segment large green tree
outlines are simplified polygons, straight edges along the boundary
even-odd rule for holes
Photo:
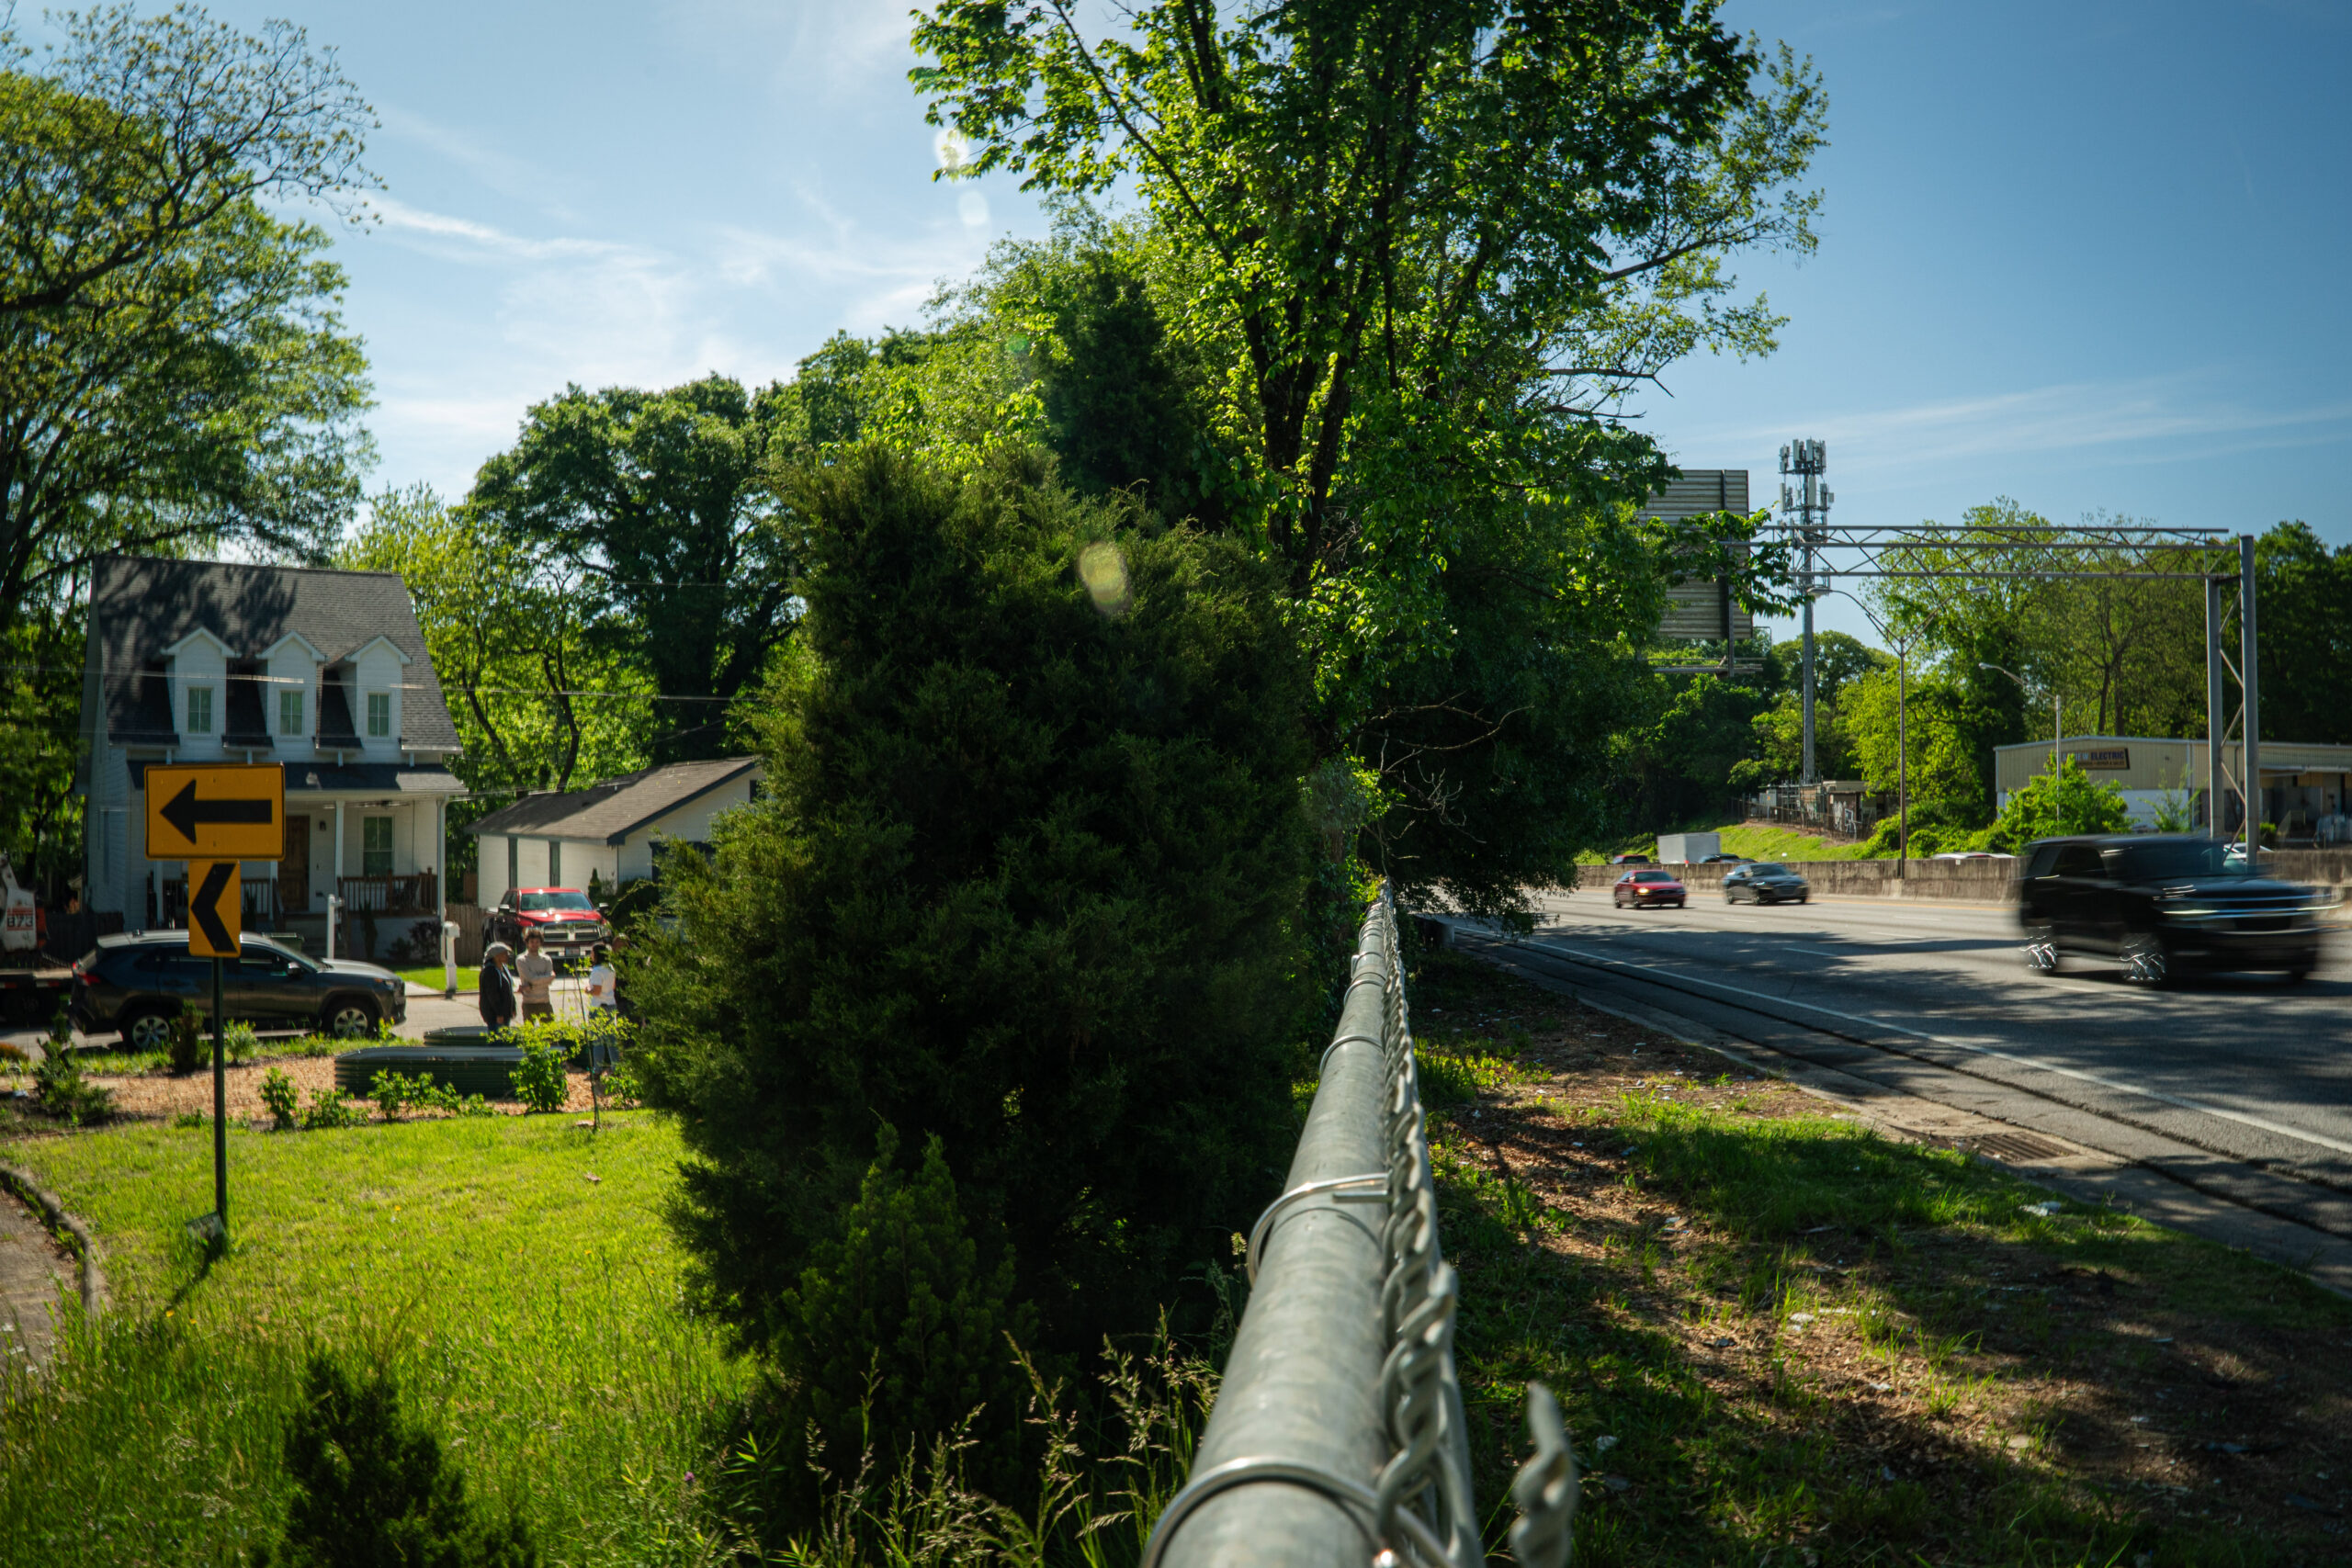
[[[99,553],[208,548],[235,538],[266,549],[313,555],[325,549],[352,511],[370,448],[356,420],[367,403],[364,358],[335,313],[344,276],[324,255],[327,234],[265,204],[346,197],[367,180],[356,162],[368,112],[326,55],[311,55],[300,30],[277,23],[245,37],[187,6],[148,19],[121,7],[62,17],[62,46],[40,62],[0,26],[0,633],[36,604],[52,615],[74,577]]]
[[[1777,322],[1762,299],[1736,300],[1725,259],[1743,247],[1810,248],[1815,197],[1792,186],[1821,141],[1822,96],[1812,73],[1784,53],[1769,61],[1718,27],[1711,6],[1641,1],[1513,10],[1496,0],[1295,0],[1225,11],[1204,0],[1166,0],[1133,10],[1119,31],[1091,38],[1067,5],[948,0],[917,21],[918,86],[974,150],[951,174],[1015,170],[1031,187],[1078,198],[1128,180],[1145,203],[1125,260],[1141,292],[1104,270],[1076,276],[1036,317],[1054,330],[1063,384],[1046,375],[1037,414],[1069,463],[1154,470],[1159,492],[1238,533],[1278,568],[1317,671],[1318,751],[1382,771],[1389,807],[1422,818],[1382,824],[1374,843],[1418,845],[1392,872],[1489,905],[1520,884],[1560,874],[1567,834],[1520,833],[1539,821],[1597,820],[1606,734],[1629,715],[1528,706],[1563,690],[1630,692],[1606,667],[1635,657],[1656,626],[1667,579],[1727,568],[1724,523],[1677,537],[1632,515],[1670,470],[1656,445],[1614,416],[1627,396],[1688,352],[1769,352]],[[1215,460],[1096,438],[1080,453],[1057,412],[1095,405],[1177,407]],[[1203,397],[1171,399],[1081,372],[1097,343],[1196,371]],[[1497,654],[1534,648],[1542,676]],[[1521,781],[1555,781],[1540,800]]]
[[[2345,671],[2352,667],[2352,547],[2339,547],[2332,553],[2307,524],[2299,521],[2278,524],[2257,540],[2256,561],[2259,694],[2264,738],[2290,741],[2340,743],[2352,739],[2352,705],[2345,702]]]
[[[714,376],[657,393],[616,387],[592,393],[576,387],[529,410],[518,444],[483,465],[468,501],[469,514],[529,549],[573,562],[582,573],[576,597],[595,617],[617,616],[630,626],[634,656],[657,686],[667,711],[650,743],[656,761],[720,755],[729,744],[729,705],[754,688],[797,618],[799,529],[792,513],[776,502],[771,469],[795,402],[779,387],[751,393],[733,379]]]
[[[562,789],[643,766],[648,739],[655,728],[655,688],[633,658],[635,637],[616,617],[594,618],[595,599],[583,592],[578,567],[550,545],[489,526],[463,507],[452,507],[421,486],[376,497],[364,527],[337,551],[337,564],[352,569],[398,572],[409,589],[434,666],[465,744],[453,767],[477,796],[500,797],[534,788]]]

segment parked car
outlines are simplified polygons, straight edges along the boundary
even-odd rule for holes
[[[401,977],[377,965],[348,960],[321,962],[254,934],[245,934],[238,959],[224,964],[222,1002],[227,1018],[252,1023],[257,1030],[316,1030],[344,1037],[372,1036],[379,1021],[403,1022],[406,1015],[406,984]],[[162,1049],[173,1018],[189,1002],[209,1019],[212,1001],[212,959],[191,956],[186,931],[168,931],[102,935],[94,949],[73,967],[71,1021],[85,1033],[118,1032],[125,1045],[141,1050]]]
[[[526,935],[535,931],[541,936],[543,951],[553,957],[578,957],[595,943],[607,940],[607,922],[582,889],[561,887],[512,889],[485,922],[487,940],[506,942],[519,952]]]
[[[1609,863],[1615,865],[1648,865],[1652,863],[1650,857],[1644,853],[1622,853],[1611,856]]]
[[[1809,884],[1805,878],[1779,863],[1758,863],[1737,866],[1725,874],[1722,886],[1726,904],[1744,900],[1759,904],[1792,901],[1804,904],[1809,898]]]
[[[2142,834],[2044,840],[2029,846],[2017,886],[2024,958],[2037,971],[2054,971],[2066,952],[2115,957],[2132,983],[2163,987],[2187,970],[2278,970],[2291,983],[2304,979],[2318,962],[2322,939],[2318,919],[2329,900],[2314,889],[2263,876],[2228,855],[2224,846],[2199,836]]]
[[[1616,908],[1666,906],[1682,908],[1687,900],[1687,891],[1683,884],[1665,870],[1632,871],[1619,879],[1612,888],[1612,903]]]

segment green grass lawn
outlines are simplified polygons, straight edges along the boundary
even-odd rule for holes
[[[1733,824],[1709,829],[1695,829],[1718,832],[1723,852],[1762,861],[1819,861],[1863,858],[1860,845],[1833,842],[1815,835],[1784,827]],[[1654,857],[1657,854],[1656,836],[1627,840],[1610,852],[1639,852]],[[1609,857],[1595,850],[1578,856],[1580,863],[1599,863]]]
[[[429,1421],[466,1472],[469,1491],[521,1511],[551,1563],[707,1562],[695,1472],[755,1374],[722,1355],[713,1328],[682,1310],[680,1258],[658,1213],[680,1154],[674,1132],[647,1113],[610,1114],[595,1137],[563,1116],[431,1121],[338,1132],[229,1134],[233,1244],[208,1267],[182,1227],[212,1204],[209,1130],[141,1125],[10,1143],[5,1150],[91,1223],[104,1244],[116,1305],[99,1333],[74,1333],[51,1381],[0,1384],[0,1563],[228,1563],[275,1530],[285,1503],[280,1438],[313,1346],[398,1373],[411,1410]]]
[[[1463,1280],[1458,1353],[1483,1505],[1496,1506],[1524,1444],[1523,1387],[1539,1379],[1559,1394],[1587,1472],[1575,1557],[1578,1565],[1975,1564],[2030,1568],[2211,1568],[2352,1562],[2352,1305],[2276,1265],[2095,1206],[2062,1201],[1964,1153],[1884,1140],[1816,1099],[1461,957],[1432,954],[1416,978],[1444,1237]]]
[[[1811,834],[1783,827],[1740,824],[1718,829],[1724,852],[1762,861],[1823,861],[1863,858],[1859,844],[1835,843]]]
[[[447,981],[443,965],[435,964],[430,965],[396,969],[392,971],[413,985],[424,986],[435,991],[442,990]],[[458,965],[456,976],[460,993],[469,993],[475,989],[477,970],[474,966]]]

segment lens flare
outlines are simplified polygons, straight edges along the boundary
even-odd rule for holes
[[[1098,541],[1083,547],[1079,559],[1079,573],[1097,610],[1113,617],[1125,613],[1131,602],[1128,577],[1122,554],[1114,544]]]

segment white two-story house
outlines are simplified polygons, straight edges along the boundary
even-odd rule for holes
[[[112,556],[97,562],[91,592],[82,705],[87,908],[135,930],[184,924],[186,863],[149,861],[144,855],[144,768],[153,761],[275,762],[284,768],[287,806],[286,859],[243,866],[247,929],[289,931],[322,946],[330,894],[342,897],[345,951],[356,921],[370,917],[387,943],[445,908],[446,805],[463,789],[444,763],[460,749],[404,584],[398,575]]]

